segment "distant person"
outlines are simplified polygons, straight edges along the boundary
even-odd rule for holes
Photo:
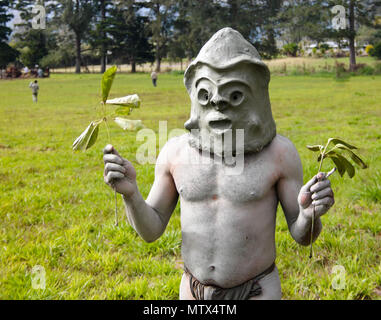
[[[28,75],[30,71],[28,67],[26,65],[23,70],[24,75],[27,76],[28,76]]]
[[[33,83],[32,81],[29,85],[29,89],[30,87],[32,91],[33,101],[35,103],[37,103],[38,92],[39,90],[38,82],[36,79]]]
[[[154,70],[151,74],[152,84],[153,82],[154,87],[158,86],[157,85],[157,80],[158,76],[156,72]]]
[[[41,67],[39,67],[37,71],[37,74],[39,78],[43,78],[43,71]]]

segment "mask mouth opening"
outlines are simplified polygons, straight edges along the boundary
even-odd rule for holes
[[[217,133],[223,133],[228,130],[232,128],[232,121],[228,119],[223,119],[219,120],[215,120],[209,121],[209,127]]]

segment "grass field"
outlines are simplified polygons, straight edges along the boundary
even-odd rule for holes
[[[0,81],[0,299],[177,299],[182,269],[180,252],[181,240],[179,210],[178,206],[163,236],[152,244],[144,243],[124,219],[118,228],[114,226],[113,194],[103,181],[102,149],[109,142],[105,131],[102,127],[97,144],[86,153],[73,153],[70,145],[96,115],[96,108],[99,97],[100,75],[53,75],[50,79],[40,79],[40,99],[38,104],[33,104],[28,80]],[[314,246],[315,254],[312,260],[308,258],[309,248],[300,246],[291,239],[281,208],[278,209],[276,233],[277,261],[284,299],[381,299],[381,293],[381,91],[381,76],[353,77],[344,81],[337,81],[328,75],[324,77],[314,76],[273,76],[270,91],[273,111],[279,133],[291,139],[300,153],[304,168],[305,182],[316,173],[318,166],[314,155],[304,147],[308,144],[324,143],[329,137],[340,137],[360,147],[360,153],[369,165],[369,169],[358,171],[353,179],[335,174],[331,180],[336,197],[336,204],[322,220],[324,230]],[[180,75],[160,74],[157,88],[153,88],[148,74],[126,75],[117,75],[111,94],[112,97],[138,93],[142,100],[142,107],[131,115],[132,119],[142,119],[146,127],[157,130],[159,120],[167,120],[169,129],[182,128],[190,110],[188,97]],[[111,141],[121,153],[135,164],[138,174],[138,184],[143,195],[147,195],[154,180],[154,166],[136,164],[135,153],[141,142],[136,141],[134,132],[123,132],[118,126],[111,124]],[[36,290],[31,287],[31,271],[36,264],[46,269],[46,290]],[[345,269],[345,290],[334,290],[331,285],[335,277],[331,268],[341,264]],[[118,198],[120,217],[123,209],[122,199]],[[331,169],[327,162],[324,169]]]

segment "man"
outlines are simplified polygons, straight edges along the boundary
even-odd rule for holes
[[[35,81],[30,83],[29,85],[29,89],[30,87],[32,91],[32,96],[34,104],[35,103],[37,103],[39,87],[38,82],[36,79]]]
[[[43,78],[43,71],[41,67],[39,67],[37,71],[37,74],[39,78]]]
[[[30,71],[28,67],[26,65],[23,69],[24,76],[27,77],[28,76]]]
[[[184,82],[191,99],[191,116],[184,126],[191,132],[168,141],[161,151],[156,164],[154,184],[146,201],[141,197],[136,182],[136,171],[128,160],[122,158],[111,145],[106,146],[104,153],[104,180],[115,190],[123,195],[129,222],[145,241],[154,241],[162,235],[180,196],[181,211],[182,255],[184,262],[184,271],[180,288],[180,299],[281,299],[281,290],[279,276],[275,263],[275,229],[278,200],[281,204],[292,236],[301,245],[309,245],[311,238],[312,215],[315,217],[312,239],[316,240],[322,228],[320,217],[334,204],[333,193],[324,173],[320,173],[303,186],[301,161],[293,144],[286,138],[276,134],[276,127],[272,115],[268,91],[270,74],[255,48],[236,31],[230,28],[225,28],[216,33],[204,46],[197,57],[185,71]],[[229,154],[244,157],[244,166],[240,174],[230,174]],[[239,130],[243,131],[243,141],[229,144],[227,133],[232,131],[237,138]]]
[[[154,71],[152,71],[151,76],[152,82],[155,88],[157,85],[157,80],[158,76],[156,72]]]

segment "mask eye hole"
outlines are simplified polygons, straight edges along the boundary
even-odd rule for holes
[[[230,96],[230,103],[234,106],[236,106],[243,102],[244,97],[243,93],[241,91],[235,90],[237,91],[232,92]]]
[[[210,97],[210,96],[209,92],[205,89],[200,89],[198,92],[198,100],[201,105],[205,105],[209,103]]]

